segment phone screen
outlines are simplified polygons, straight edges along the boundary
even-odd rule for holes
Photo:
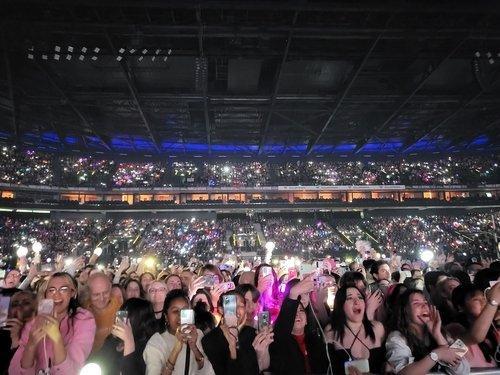
[[[116,322],[120,321],[121,323],[126,324],[128,319],[128,311],[124,310],[119,310],[116,312],[115,321]]]
[[[223,304],[224,316],[224,320],[229,327],[233,327],[237,325],[236,307],[237,307],[236,295],[232,294],[234,295],[227,295],[223,296]]]
[[[6,321],[8,317],[8,313],[10,304],[10,297],[2,296],[0,298],[0,327],[4,327]]]
[[[38,314],[51,315],[53,314],[54,306],[54,300],[50,299],[42,299],[39,301],[38,308]]]
[[[194,324],[194,310],[190,309],[182,309],[180,312],[181,325],[189,325]]]
[[[270,323],[269,313],[268,311],[264,311],[258,314],[258,331],[261,331],[267,327]]]

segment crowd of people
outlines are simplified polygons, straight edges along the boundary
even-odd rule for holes
[[[53,270],[41,270],[39,257],[30,257],[30,253],[19,254],[17,262],[9,265],[0,281],[0,374],[76,374],[98,368],[104,374],[404,374],[418,375],[436,371],[452,374],[469,374],[472,369],[497,369],[500,362],[498,357],[500,317],[500,260],[467,258],[460,262],[450,254],[418,261],[404,258],[395,251],[386,259],[379,256],[362,255],[350,261],[328,257],[306,261],[279,257],[269,264],[259,258],[241,259],[238,254],[222,253],[208,263],[194,257],[166,265],[152,264],[146,259],[131,261],[135,253],[119,256],[104,267],[100,266],[102,253],[97,251],[70,259],[58,262]],[[143,222],[135,232],[133,221],[123,221],[119,229],[123,235],[135,236],[147,231],[148,246],[183,229],[169,221],[159,221],[160,233]],[[318,224],[315,228],[306,226],[302,235],[313,237],[312,241],[320,241],[315,232],[325,232],[325,241],[330,230]],[[286,227],[287,223],[269,218],[264,225],[269,234]],[[412,234],[414,221],[401,223]],[[214,223],[204,222],[200,226],[219,230]],[[282,236],[294,237],[291,232]]]
[[[500,182],[500,170],[498,157],[456,156],[433,160],[422,160],[416,161],[400,159],[385,161],[338,161],[298,160],[293,162],[279,161],[169,161],[123,162],[90,157],[58,156],[56,163],[53,155],[31,150],[22,150],[14,146],[3,146],[0,155],[0,182],[27,185],[83,186],[102,189],[132,187],[206,186],[211,187],[252,187],[282,185],[453,185],[460,184],[475,185],[496,183]]]
[[[39,242],[44,249],[44,265],[50,270],[49,258],[54,263],[60,254],[75,256],[88,255],[97,245],[105,251],[101,257],[104,263],[111,263],[116,254],[127,255],[131,253],[137,254],[135,258],[150,255],[156,257],[163,266],[176,261],[186,262],[192,255],[206,262],[228,252],[251,252],[261,255],[266,253],[266,243],[273,242],[273,253],[278,256],[297,256],[309,259],[330,255],[336,258],[349,257],[371,249],[379,253],[391,254],[395,251],[408,258],[415,257],[425,248],[439,254],[452,252],[461,257],[468,255],[492,254],[495,250],[497,240],[500,236],[500,215],[496,213],[472,213],[461,215],[420,215],[369,217],[363,219],[337,220],[333,218],[292,218],[284,216],[273,216],[257,215],[250,218],[219,218],[175,217],[160,219],[143,218],[111,219],[60,219],[13,217],[6,216],[0,219],[0,267],[12,261],[12,256],[20,246],[30,248],[34,242]],[[359,250],[359,242],[366,243],[369,249]]]
[[[276,252],[280,254],[290,254],[307,255],[313,257],[323,256],[327,254],[335,254],[348,249],[348,245],[343,242],[329,224],[323,221],[309,222],[303,221],[302,219],[292,220],[280,218],[273,218],[271,219],[263,219],[263,225],[265,238],[274,240]]]
[[[21,150],[14,146],[2,146],[0,154],[0,182],[21,185],[52,185],[54,182],[54,174],[53,172],[54,166],[50,155],[29,150]]]

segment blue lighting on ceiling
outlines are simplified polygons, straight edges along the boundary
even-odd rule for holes
[[[452,141],[444,139],[439,139],[431,140],[425,139],[419,141],[415,143],[409,148],[408,148],[407,152],[412,152],[421,151],[419,152],[428,151],[442,151],[448,147]]]
[[[70,144],[68,145],[73,145],[77,143],[77,137],[71,136],[66,136],[65,139],[65,143]]]
[[[111,143],[112,147],[117,150],[124,150],[129,151],[127,150],[133,151],[133,147],[130,141],[127,141],[123,139],[119,138],[112,138]]]
[[[468,149],[469,148],[481,147],[487,145],[489,142],[489,137],[485,135],[481,135],[477,137],[468,145]]]
[[[136,138],[134,140],[134,146],[137,150],[150,151],[155,151],[155,148],[152,141],[148,139]]]
[[[45,132],[43,133],[42,133],[41,137],[43,141],[54,142],[59,142],[60,140],[59,136],[54,132]]]
[[[299,144],[295,145],[287,145],[285,151],[285,153],[301,153],[306,152],[307,148],[307,144]]]
[[[399,150],[403,144],[403,142],[399,141],[393,141],[391,142],[374,142],[365,144],[361,149],[362,151],[369,152],[386,152],[390,151],[394,152]]]

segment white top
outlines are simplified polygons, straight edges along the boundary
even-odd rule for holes
[[[406,338],[398,331],[393,331],[388,336],[386,342],[386,355],[387,361],[393,368],[395,373],[397,374],[403,370],[407,366],[413,363],[415,359],[412,354],[411,350],[407,343]],[[468,362],[464,357],[456,368],[445,367],[445,373],[452,375],[470,374],[470,366]]]
[[[155,333],[149,340],[143,353],[143,357],[146,364],[146,375],[161,375],[177,339],[166,330],[163,334]],[[203,334],[201,330],[197,329],[198,336],[197,341],[197,346],[201,353],[205,356],[203,368],[199,370],[194,354],[190,352],[190,358],[189,375],[210,375],[215,374],[209,361],[206,357],[201,344],[201,341]],[[184,367],[186,359],[186,345],[183,345],[182,349],[177,358],[172,375],[184,375]]]

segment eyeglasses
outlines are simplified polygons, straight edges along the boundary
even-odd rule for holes
[[[53,295],[57,293],[55,292],[59,292],[61,294],[69,294],[73,289],[69,287],[65,286],[58,288],[52,287],[47,289],[47,294],[49,295]]]

